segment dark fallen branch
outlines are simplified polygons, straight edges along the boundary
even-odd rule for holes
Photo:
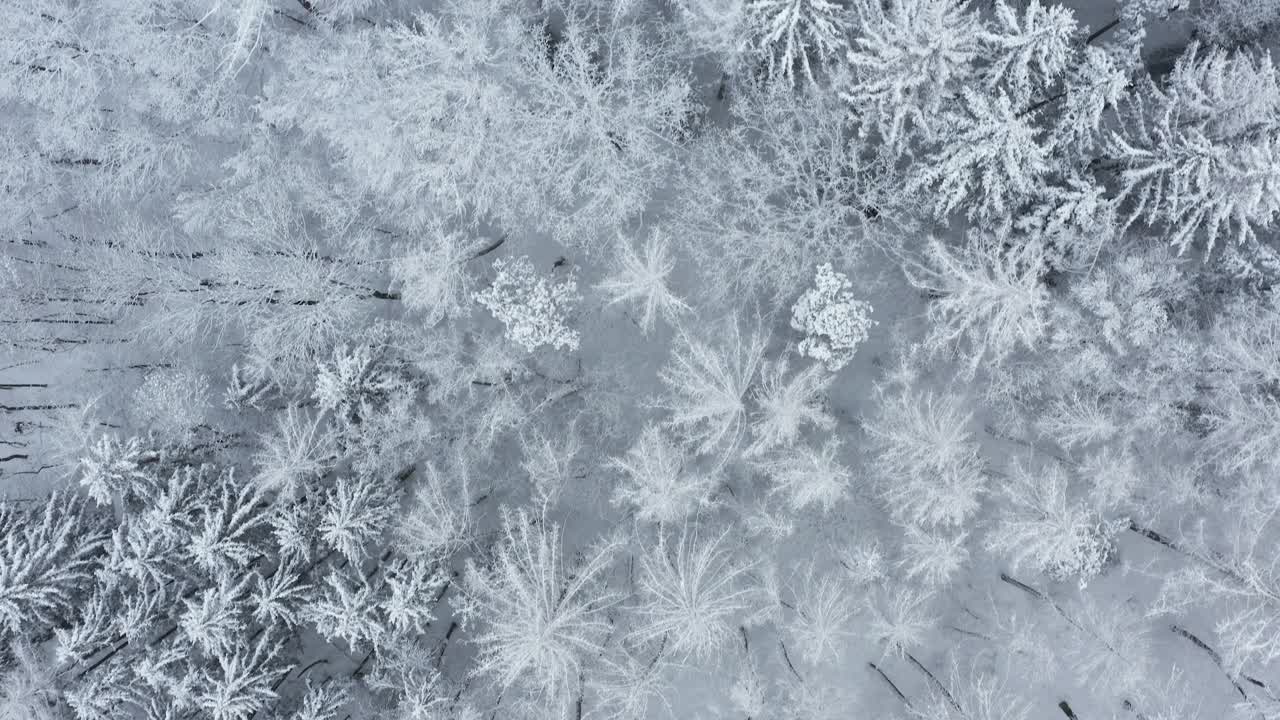
[[[780,640],[779,645],[785,662],[790,671],[799,681],[803,683],[804,679],[798,672],[794,666],[789,656],[785,643]]]
[[[1122,21],[1117,17],[1108,23],[1102,26],[1089,35],[1085,40],[1084,45],[1090,45],[1119,25]]]
[[[493,252],[503,245],[508,238],[508,233],[503,233],[498,239],[483,248],[473,255],[471,259],[477,259]]]
[[[79,407],[76,403],[69,403],[67,404],[54,404],[24,405],[16,406],[0,405],[0,411],[11,412],[47,410],[72,409]]]
[[[1002,581],[1015,587],[1029,594],[1039,600],[1044,601],[1048,598],[1038,590],[1020,581],[1015,579],[1002,571],[999,576]]]
[[[906,657],[910,663],[923,673],[934,687],[939,691],[950,706],[963,716],[965,714],[962,707],[946,687],[940,680],[911,654],[907,652]]]
[[[905,694],[899,688],[887,675],[882,669],[873,662],[868,662],[868,666],[878,674],[890,688],[893,693],[904,703],[909,710],[913,707]]]
[[[1059,709],[1064,713],[1069,720],[1079,720],[1078,716],[1074,712],[1067,702],[1065,700],[1059,702],[1058,705]]]
[[[1172,540],[1153,530],[1138,525],[1131,520],[1128,529],[1132,532],[1174,551],[1183,554],[1188,554]]]
[[[457,621],[451,621],[450,625],[447,630],[436,653],[434,660],[434,666],[439,668],[442,662],[450,640],[452,636],[458,627]]]
[[[1170,628],[1172,632],[1186,639],[1209,656],[1213,662],[1234,687],[1241,697],[1247,700],[1248,696],[1244,689],[1226,670],[1221,657],[1219,653],[1195,635],[1177,624],[1173,624]]]

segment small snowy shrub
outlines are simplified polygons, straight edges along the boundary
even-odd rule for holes
[[[149,374],[142,385],[136,390],[133,397],[134,411],[138,421],[151,429],[164,440],[180,441],[186,438],[204,421],[211,404],[209,397],[207,378],[197,372],[186,370],[162,370]]]
[[[872,310],[871,304],[854,299],[850,291],[851,285],[846,275],[834,271],[830,262],[818,267],[815,279],[815,287],[808,289],[793,306],[791,327],[806,334],[798,348],[800,354],[823,362],[830,371],[839,371],[852,357],[858,344],[866,340],[870,329],[875,323],[869,316]]]
[[[497,275],[489,288],[474,294],[474,299],[504,324],[508,337],[531,352],[543,345],[571,350],[577,350],[580,333],[567,327],[565,321],[569,309],[579,298],[575,279],[571,276],[562,282],[553,284],[546,279],[537,276],[527,255],[509,261],[504,257],[493,262]]]

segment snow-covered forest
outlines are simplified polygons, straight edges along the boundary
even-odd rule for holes
[[[1280,0],[2,0],[0,21],[0,720],[1280,720]]]

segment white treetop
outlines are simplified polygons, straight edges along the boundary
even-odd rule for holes
[[[855,299],[851,291],[852,284],[846,275],[834,271],[830,262],[817,267],[813,287],[805,291],[792,307],[791,327],[806,335],[797,348],[800,354],[822,362],[832,372],[838,371],[852,359],[858,345],[868,339],[870,328],[877,324],[869,317],[873,307],[868,303]]]

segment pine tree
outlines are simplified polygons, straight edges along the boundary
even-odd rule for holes
[[[750,0],[746,7],[746,18],[755,51],[764,57],[769,77],[793,83],[802,78],[810,85],[817,84],[822,69],[841,53],[848,44],[845,37],[846,9],[841,4],[827,0]]]
[[[1076,24],[1071,9],[1055,4],[1046,6],[1035,0],[1025,5],[1020,19],[1014,6],[1002,1],[996,3],[993,27],[982,33],[982,42],[992,54],[984,71],[989,87],[1001,86],[1015,103],[1024,107],[1032,100],[1035,92],[1043,92],[1073,64],[1076,46]]]
[[[764,362],[760,382],[750,397],[758,409],[751,414],[750,430],[753,440],[744,453],[749,456],[756,456],[773,449],[785,449],[791,447],[800,439],[802,428],[809,427],[816,431],[829,431],[835,427],[835,418],[828,412],[825,396],[835,377],[824,370],[823,366],[814,364],[787,377],[791,363],[789,357],[785,355],[776,360]]]
[[[991,550],[1011,556],[1014,569],[1027,568],[1046,573],[1057,580],[1075,579],[1082,588],[1106,568],[1116,553],[1115,537],[1125,526],[1126,520],[1106,520],[1083,499],[1071,497],[1069,477],[1056,464],[1030,469],[1016,463],[1001,491],[1009,505],[987,537],[986,543]]]
[[[352,563],[359,563],[367,556],[369,547],[386,532],[398,506],[393,490],[384,482],[368,476],[360,476],[353,478],[339,478],[327,498],[326,509],[318,528],[321,536],[326,543],[341,553]]]
[[[936,125],[955,85],[968,85],[976,74],[975,61],[982,51],[983,28],[977,13],[960,4],[939,0],[858,0],[853,3],[859,33],[852,41],[848,56],[854,75],[851,83],[842,90],[842,96],[862,118],[862,127],[879,134],[891,150],[901,151],[907,148],[911,139],[918,135],[931,136],[942,129]]]
[[[653,333],[658,317],[671,324],[681,315],[690,311],[690,307],[668,287],[668,277],[677,265],[671,255],[669,239],[659,230],[653,230],[645,238],[641,256],[627,239],[620,237],[618,241],[620,253],[616,260],[612,274],[596,286],[609,297],[609,305],[638,302],[642,308],[637,322],[642,332],[647,335]]]
[[[1039,278],[1043,271],[1041,254],[1036,246],[1030,245],[1021,250],[1005,250],[995,242],[974,238],[962,248],[951,249],[935,238],[929,241],[923,261],[906,264],[903,269],[912,285],[935,296],[927,312],[933,324],[926,344],[934,351],[949,349],[967,357],[971,373],[984,361],[999,363],[1019,348],[1032,348],[1046,330],[1049,293]]]
[[[264,631],[257,641],[231,654],[216,656],[217,669],[207,671],[201,679],[204,689],[198,699],[199,706],[215,720],[247,720],[255,714],[266,709],[277,696],[272,686],[277,676],[288,670],[280,661],[281,643]]]
[[[632,634],[641,644],[662,641],[679,657],[692,657],[702,661],[708,660],[733,639],[736,622],[747,608],[749,587],[743,583],[751,567],[735,559],[725,544],[727,532],[707,540],[699,540],[697,529],[686,524],[673,544],[664,534],[649,553],[641,557],[639,587],[640,603],[636,609],[640,623]]]
[[[1208,252],[1228,240],[1253,248],[1256,231],[1272,226],[1280,216],[1277,186],[1280,181],[1280,125],[1275,122],[1280,106],[1280,75],[1270,57],[1244,52],[1231,54],[1219,49],[1203,50],[1195,43],[1183,52],[1164,87],[1150,80],[1142,84],[1122,113],[1124,122],[1108,135],[1104,151],[1118,167],[1119,196],[1133,203],[1127,222],[1138,220],[1165,228],[1169,241],[1183,253],[1203,233]]]
[[[387,629],[377,612],[377,588],[362,574],[349,565],[344,569],[333,570],[326,575],[323,593],[303,609],[303,614],[321,636],[331,641],[341,640],[354,651],[360,648],[377,648],[384,640]]]
[[[0,636],[9,644],[24,638],[39,642],[44,639],[45,634],[74,617],[82,589],[90,585],[100,564],[107,535],[101,518],[76,495],[64,492],[55,494],[28,507],[11,502],[0,503],[0,605]]]
[[[759,330],[754,330],[744,339],[736,317],[728,317],[714,345],[695,338],[688,330],[682,329],[678,346],[671,359],[658,375],[670,393],[663,404],[672,414],[667,424],[684,434],[684,440],[701,455],[709,455],[718,451],[727,452],[735,449],[746,430],[747,407],[746,400],[761,363],[766,339]]]
[[[503,510],[501,540],[488,567],[469,563],[465,579],[466,599],[461,609],[467,625],[474,627],[478,655],[473,674],[491,679],[505,691],[517,686],[551,707],[564,707],[585,663],[599,654],[609,627],[602,613],[618,599],[598,586],[616,548],[610,544],[596,549],[579,565],[565,562],[560,528],[546,525],[521,511]]]
[[[686,460],[683,450],[657,425],[649,425],[644,428],[636,442],[624,456],[609,460],[609,467],[623,474],[625,479],[615,488],[612,500],[614,504],[634,508],[637,518],[643,521],[667,524],[681,520],[707,506],[715,484],[715,477],[706,473]]]
[[[910,191],[935,194],[934,207],[938,218],[944,218],[962,207],[969,219],[998,218],[1006,215],[1038,191],[1050,169],[1048,148],[1041,138],[1040,131],[1002,90],[989,95],[964,88],[954,110],[945,113],[935,125],[935,137],[929,163],[916,172],[907,184]]]
[[[879,392],[880,411],[863,425],[873,442],[873,460],[880,471],[882,491],[895,518],[916,524],[959,526],[977,511],[982,494],[986,491],[985,464],[970,429],[972,414],[966,410],[964,399],[956,395],[906,390],[893,394]]]
[[[260,494],[250,483],[237,483],[229,472],[222,480],[205,509],[202,526],[189,537],[188,555],[199,567],[212,576],[243,567],[261,552],[258,535],[265,526],[266,510]]]
[[[839,440],[833,439],[825,443],[820,449],[804,446],[782,450],[753,463],[769,478],[771,494],[780,493],[786,496],[788,506],[793,512],[800,513],[816,505],[824,513],[829,512],[847,495],[852,479],[850,471],[839,462],[837,458],[842,448]]]

